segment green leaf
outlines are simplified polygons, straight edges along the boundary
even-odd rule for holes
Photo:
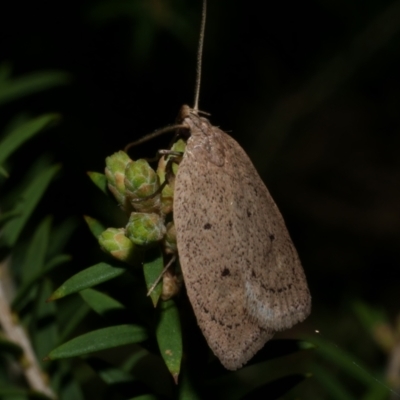
[[[36,275],[43,270],[45,261],[51,229],[52,219],[51,217],[46,217],[39,225],[36,229],[31,240],[27,251],[21,267],[22,275],[21,273],[22,283],[24,283],[32,279],[32,277]]]
[[[66,340],[69,339],[71,335],[79,325],[87,316],[90,313],[91,309],[83,302],[81,298],[77,296],[75,297],[71,296],[64,301],[63,306],[59,311],[58,318],[60,321],[60,342],[58,343],[62,343]]]
[[[87,224],[91,232],[94,236],[97,239],[106,229],[106,228],[102,223],[95,219],[89,216],[84,216],[85,221]]]
[[[198,392],[195,388],[192,383],[191,377],[188,375],[187,370],[183,370],[179,387],[178,400],[201,400],[201,398]],[[221,397],[215,396],[213,394],[213,398],[222,399],[225,397]]]
[[[303,350],[310,350],[315,349],[316,346],[312,343],[308,341],[299,340],[293,339],[275,339],[272,341],[267,343],[250,361],[247,365],[249,366],[268,360],[279,358],[293,354]]]
[[[126,272],[126,268],[116,267],[106,263],[99,263],[80,272],[71,277],[52,294],[47,301],[52,301],[80,291],[92,287],[121,275]]]
[[[359,319],[370,333],[378,324],[387,323],[389,322],[387,316],[384,311],[379,309],[375,307],[372,307],[363,302],[359,301],[355,301],[352,305],[353,310]]]
[[[71,375],[76,372],[74,360],[64,360],[57,363],[57,368],[52,369],[54,370],[51,376],[51,380],[52,386],[56,393],[57,393],[61,396],[57,399],[64,400],[86,400],[79,385],[79,382],[76,378],[76,374]]]
[[[58,330],[56,323],[56,312],[57,312],[55,303],[46,303],[45,301],[52,291],[52,284],[47,280],[42,283],[39,292],[39,294],[35,300],[34,313],[34,318],[31,322],[31,328],[30,330],[34,346],[36,353],[40,356],[46,355],[53,348],[59,343]]]
[[[87,174],[92,181],[104,194],[109,195],[107,178],[106,178],[105,174],[96,172],[89,171]]]
[[[75,217],[69,216],[63,221],[52,229],[50,240],[49,242],[48,257],[55,256],[62,252],[73,233],[77,228],[79,223],[79,219]]]
[[[176,390],[176,386],[173,382],[164,362],[159,355],[151,353],[146,349],[137,344],[132,346],[134,348],[121,367],[122,370],[126,371],[152,389],[154,393],[161,396],[161,398],[172,398],[173,394]],[[157,380],[157,385],[154,385],[154,376]]]
[[[329,397],[335,400],[357,400],[347,390],[337,379],[334,375],[326,370],[323,366],[319,364],[317,365],[315,364],[312,369],[313,374],[316,380],[320,382],[325,389],[329,393]]]
[[[92,289],[86,289],[79,292],[85,302],[98,314],[106,318],[110,313],[120,310],[124,310],[126,307],[116,300],[111,297],[96,290]]]
[[[1,80],[0,83],[0,105],[31,94],[37,92],[70,82],[70,76],[64,72],[56,71],[41,71],[13,79]]]
[[[21,389],[16,387],[5,385],[3,382],[0,387],[0,398],[5,399],[18,398],[18,400],[24,399],[29,400],[49,400],[49,397],[48,397],[41,393],[30,390]]]
[[[18,291],[12,303],[12,309],[16,311],[20,310],[26,302],[27,294],[30,289],[36,284],[39,279],[47,274],[56,267],[71,260],[71,255],[66,255],[61,254],[56,256],[47,263],[46,264],[43,269],[39,271],[28,280],[25,281],[18,289]]]
[[[46,114],[39,117],[30,120],[21,124],[13,129],[0,143],[0,164],[3,164],[6,159],[26,141],[32,137],[36,134],[40,132],[46,127],[54,123],[60,119],[60,116],[57,114]]]
[[[4,225],[7,222],[11,220],[15,217],[16,217],[21,214],[19,213],[14,210],[3,213],[0,217],[0,226]]]
[[[174,379],[177,384],[180,371],[183,350],[182,349],[182,341],[181,328],[178,310],[174,301],[172,299],[167,301],[162,301],[159,308],[158,322],[156,328],[156,336],[161,354],[168,368]]]
[[[137,379],[127,372],[115,367],[115,366],[103,360],[96,358],[87,358],[85,360],[102,380],[108,385],[112,385],[124,383],[137,381]]]
[[[0,167],[0,176],[3,176],[5,178],[9,178],[9,173],[1,164]]]
[[[13,302],[13,306],[19,306],[19,310],[35,297],[34,285],[38,282],[44,273],[44,265],[50,234],[52,218],[46,217],[36,229],[26,251],[24,251],[24,258],[20,266],[21,274],[21,282],[22,284],[16,297]],[[21,295],[21,289],[23,289],[23,293]]]
[[[136,325],[119,325],[105,328],[90,332],[75,338],[63,344],[49,353],[45,360],[52,360],[64,358],[80,356],[107,349],[129,344],[141,342],[147,339],[147,332],[143,327]]]
[[[147,290],[150,290],[155,281],[160,277],[164,268],[164,264],[163,255],[160,246],[157,246],[150,249],[145,252],[145,260],[143,265],[143,269]],[[157,304],[162,292],[162,281],[161,279],[149,295],[153,303],[155,308]]]
[[[391,394],[393,396],[389,398],[395,398],[394,394],[398,399],[400,396],[398,393],[391,389],[387,386],[385,384],[381,383],[381,385],[375,385],[371,388],[365,394],[362,398],[362,400],[387,400],[389,395]],[[384,381],[384,378],[382,378],[382,381]]]
[[[59,170],[60,166],[56,165],[41,171],[30,183],[30,184],[21,195],[13,211],[19,214],[17,217],[5,224],[3,231],[3,239],[5,244],[10,247],[14,245],[26,223],[51,181]]]
[[[340,370],[345,371],[349,375],[360,382],[368,386],[370,386],[374,381],[370,373],[368,372],[366,367],[353,355],[349,354],[334,344],[317,337],[315,337],[311,340],[319,347],[315,350],[324,357],[329,360],[340,368]]]

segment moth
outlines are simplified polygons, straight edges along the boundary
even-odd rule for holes
[[[199,325],[211,349],[227,369],[236,370],[244,364],[273,337],[275,332],[288,329],[308,316],[311,310],[311,298],[302,266],[281,214],[269,192],[246,153],[232,137],[210,123],[208,119],[199,115],[198,111],[185,105],[181,109],[177,122],[189,137],[176,175],[174,187],[173,216],[177,237],[178,253],[187,293]]]

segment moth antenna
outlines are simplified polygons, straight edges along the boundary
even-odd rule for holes
[[[207,7],[207,0],[203,0],[202,8],[202,12],[200,32],[199,42],[198,46],[197,59],[196,80],[195,91],[194,105],[193,110],[198,113],[199,97],[201,81],[202,57],[205,32],[206,15]]]

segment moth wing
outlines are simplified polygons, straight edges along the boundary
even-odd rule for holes
[[[241,240],[245,253],[242,258],[242,267],[245,296],[249,314],[255,318],[262,327],[276,331],[287,329],[304,320],[309,314],[311,310],[311,297],[309,292],[305,275],[296,250],[291,239],[282,216],[270,194],[244,150],[229,136],[222,132],[225,136],[224,143],[226,143],[225,160],[234,167],[241,188],[238,203],[236,210],[237,231],[243,234]]]
[[[249,360],[273,335],[275,331],[285,329],[306,318],[310,311],[310,297],[304,273],[280,212],[248,157],[235,140],[216,127],[212,127],[212,133],[203,144],[204,132],[193,132],[188,141],[184,157],[179,167],[175,183],[174,204],[174,221],[176,226],[178,251],[188,295],[200,327],[211,349],[228,369],[236,369]]]
[[[229,177],[220,168],[204,160],[184,158],[180,164],[175,182],[174,197],[174,221],[177,233],[178,253],[188,296],[200,327],[211,349],[227,369],[234,370],[246,363],[274,334],[273,330],[264,328],[248,312],[248,304],[244,296],[243,277],[239,256],[238,233],[231,230],[235,225],[234,217],[229,211],[231,207],[230,202],[235,190]]]

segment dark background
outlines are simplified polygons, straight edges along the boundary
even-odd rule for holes
[[[384,373],[389,355],[381,351],[355,317],[353,304],[358,301],[385,311],[389,322],[395,320],[399,310],[400,144],[399,127],[400,1],[294,1],[264,2],[262,9],[256,3],[221,0],[209,3],[204,52],[200,108],[212,114],[210,120],[232,135],[248,153],[278,204],[301,257],[313,297],[313,314],[297,331],[312,335],[315,328],[321,330],[325,337],[361,357],[374,373]],[[105,157],[122,148],[126,143],[174,122],[181,104],[193,104],[196,56],[201,9],[200,0],[134,0],[121,2],[111,1],[8,2],[0,16],[1,61],[11,63],[15,77],[35,71],[60,70],[70,73],[71,83],[7,105],[0,116],[2,127],[15,112],[28,111],[34,115],[51,111],[61,112],[63,119],[58,127],[35,140],[35,146],[27,146],[18,164],[21,171],[38,153],[46,152],[63,165],[63,172],[40,206],[58,220],[85,214],[108,217],[103,198],[85,176],[87,170],[103,171]],[[77,270],[94,263],[96,245],[82,222],[69,245]],[[153,156],[157,149],[166,147],[171,137],[167,135],[133,150],[133,158]]]

